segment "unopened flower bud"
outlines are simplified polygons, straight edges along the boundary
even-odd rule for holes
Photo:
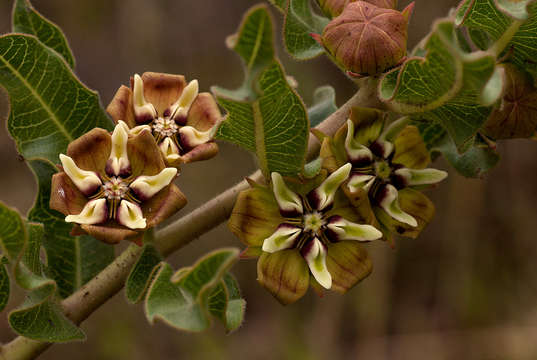
[[[318,0],[318,4],[325,13],[331,17],[335,17],[341,14],[346,6],[351,3],[357,0]],[[364,1],[372,4],[379,7],[390,9],[395,9],[397,6],[397,0],[364,0]]]
[[[331,21],[325,28],[322,35],[322,43],[328,51],[349,73],[363,76],[379,74],[401,63],[406,54],[407,42],[407,29],[409,17],[413,7],[413,3],[401,12],[391,9],[383,8],[364,1],[357,1],[346,6],[342,13]]]

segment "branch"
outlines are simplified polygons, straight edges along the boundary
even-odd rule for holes
[[[168,256],[223,222],[229,217],[237,196],[240,192],[249,188],[248,183],[244,180],[175,222],[156,232],[155,237],[155,244],[164,256]],[[93,312],[121,290],[131,269],[141,253],[142,247],[131,245],[100,273],[61,303],[65,316],[78,325],[90,316]],[[371,107],[381,107],[376,92],[378,78],[367,78],[360,82],[362,86],[356,94],[334,113],[316,127],[326,134],[331,135],[347,120],[350,108],[354,106]],[[52,343],[31,340],[22,336],[19,336],[2,347],[0,356],[5,360],[22,360],[33,359],[50,347]],[[309,135],[308,156],[310,157],[318,152],[320,145],[313,135]],[[259,170],[249,176],[255,180],[261,180],[262,176]]]

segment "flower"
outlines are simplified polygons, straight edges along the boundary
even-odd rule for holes
[[[179,189],[172,183],[177,174],[177,168],[166,168],[158,148],[149,130],[142,130],[136,135],[129,134],[127,125],[119,120],[112,134],[97,127],[69,144],[66,155],[60,154],[61,171],[53,176],[50,204],[50,208],[60,211],[66,216],[65,221],[77,224],[73,232],[87,233],[102,241],[114,244],[126,239],[136,242],[140,240],[143,231],[156,225],[176,212],[186,204],[186,199]]]
[[[432,218],[434,214],[434,206],[430,200],[417,189],[440,182],[447,177],[447,172],[426,167],[431,161],[429,153],[417,128],[406,124],[406,117],[385,128],[386,114],[375,109],[353,108],[346,124],[337,131],[333,138],[324,137],[322,141],[321,156],[323,160],[323,167],[329,171],[336,171],[341,164],[348,162],[352,164],[351,176],[343,186],[344,192],[363,217],[371,220],[374,225],[378,221],[386,237],[391,238],[391,232],[405,236],[415,238]]]
[[[274,295],[283,304],[292,303],[304,295],[311,283],[314,288],[332,289],[344,293],[371,272],[371,263],[366,252],[359,243],[382,238],[382,233],[373,226],[364,223],[339,190],[341,184],[345,182],[350,174],[351,165],[349,162],[323,180],[314,180],[304,184],[287,184],[279,173],[271,173],[271,188],[251,182],[252,188],[240,193],[229,221],[229,227],[248,247],[245,251],[246,256],[260,255],[258,266],[258,281]]]
[[[321,38],[321,43],[335,60],[339,64],[352,76],[363,76],[376,75],[396,66],[403,61],[407,50],[407,30],[409,18],[413,8],[413,3],[401,12],[392,9],[380,7],[364,1],[357,1],[347,5],[339,16],[335,17],[324,29]]]
[[[208,93],[198,93],[198,81],[194,80],[187,84],[183,76],[158,73],[146,72],[140,77],[137,73],[131,80],[131,88],[124,86],[120,87],[106,110],[115,121],[124,120],[130,129],[130,133],[136,134],[145,129],[150,130],[155,138],[167,165],[177,167],[181,164],[213,158],[218,153],[218,146],[214,141],[214,137],[223,118],[212,95]]]

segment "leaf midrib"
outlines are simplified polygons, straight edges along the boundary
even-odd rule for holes
[[[263,36],[265,29],[265,17],[262,17],[261,20],[260,24],[258,28],[259,31],[258,31],[252,55],[248,64],[248,69],[250,72],[256,59],[262,42]]]
[[[26,86],[29,91],[38,101],[49,115],[51,119],[63,135],[67,138],[69,143],[75,139],[71,135],[61,123],[50,107],[46,104],[44,100],[36,91],[31,85],[22,75],[18,70],[13,67],[10,63],[6,61],[3,55],[1,55],[0,58],[7,68],[22,82],[24,86]]]

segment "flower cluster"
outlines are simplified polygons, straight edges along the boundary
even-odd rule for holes
[[[102,129],[96,128],[71,143],[67,150],[67,155],[61,154],[60,158],[62,171],[53,176],[50,204],[51,208],[59,211],[66,215],[65,221],[77,224],[77,232],[81,231],[105,242],[114,244],[124,239],[139,242],[142,232],[146,229],[156,225],[182,208],[186,203],[186,199],[179,189],[171,183],[178,173],[176,168],[166,167],[159,150],[150,131],[143,129],[135,135],[129,133],[129,129],[123,121],[119,121],[112,134]]]
[[[142,76],[136,75],[131,80],[131,88],[121,86],[114,97],[107,110],[115,121],[124,120],[130,129],[130,134],[136,134],[145,129],[151,131],[162,153],[167,165],[177,167],[181,164],[208,159],[215,156],[218,151],[218,146],[214,141],[214,137],[221,121],[222,116],[212,95],[208,93],[199,93],[198,80],[193,80],[187,84],[183,76],[158,73],[146,72]]]
[[[347,196],[360,213],[374,224],[378,223],[386,238],[390,238],[393,233],[409,237],[417,237],[426,224],[431,220],[434,214],[434,206],[430,200],[418,190],[425,186],[436,184],[447,177],[447,172],[427,167],[431,161],[429,153],[417,128],[407,124],[405,117],[385,128],[386,114],[375,109],[353,108],[347,122],[332,138],[324,137],[322,141],[321,156],[323,160],[323,165],[329,172],[336,171],[340,165],[348,162],[352,164],[351,174],[343,189]]]
[[[359,243],[375,240],[382,237],[382,233],[373,226],[365,224],[340,191],[340,186],[348,180],[352,166],[348,163],[342,166],[329,176],[321,175],[319,179],[301,183],[296,179],[289,179],[286,183],[279,173],[271,173],[271,188],[252,182],[252,188],[240,194],[229,221],[229,227],[248,247],[244,254],[261,256],[258,265],[258,280],[281,302],[285,304],[292,303],[304,295],[310,283],[316,288],[332,289],[344,293],[371,272],[371,264],[366,252]]]

